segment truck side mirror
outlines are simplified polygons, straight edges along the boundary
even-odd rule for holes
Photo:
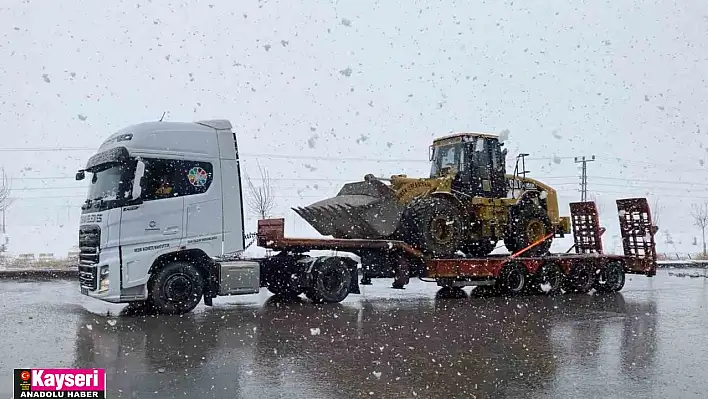
[[[135,174],[133,182],[131,199],[135,200],[140,198],[142,191],[142,179],[145,173],[145,164],[142,160],[138,159],[136,167]]]
[[[85,177],[85,171],[83,170],[79,170],[76,174],[75,179],[77,180],[75,181],[80,181],[84,179]]]
[[[430,145],[429,148],[429,161],[432,161],[433,159],[433,153],[434,153],[433,149],[434,149],[432,145]]]

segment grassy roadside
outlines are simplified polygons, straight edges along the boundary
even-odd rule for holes
[[[71,279],[78,278],[78,270],[75,263],[64,260],[59,261],[33,262],[18,262],[4,263],[0,264],[0,279],[30,279],[34,280],[41,279]]]

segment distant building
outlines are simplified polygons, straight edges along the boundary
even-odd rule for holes
[[[40,253],[39,256],[39,262],[46,263],[46,262],[50,262],[54,260],[54,254],[52,253]]]
[[[17,259],[20,261],[33,262],[35,261],[35,257],[33,253],[26,253],[22,254],[18,254]]]

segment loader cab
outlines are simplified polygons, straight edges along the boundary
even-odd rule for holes
[[[431,178],[453,175],[452,189],[466,195],[491,198],[504,198],[507,193],[505,158],[506,150],[502,150],[502,145],[496,135],[480,133],[463,133],[436,139],[430,149],[431,173]]]

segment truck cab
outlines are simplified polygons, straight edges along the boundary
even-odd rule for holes
[[[77,180],[88,179],[88,194],[82,208],[79,230],[79,269],[81,290],[83,294],[110,302],[153,301],[169,313],[181,313],[191,310],[203,296],[207,302],[220,290],[222,294],[258,293],[259,289],[259,263],[246,261],[216,262],[244,251],[244,223],[237,141],[230,122],[224,119],[195,122],[148,122],[126,127],[107,138],[76,176]]]

